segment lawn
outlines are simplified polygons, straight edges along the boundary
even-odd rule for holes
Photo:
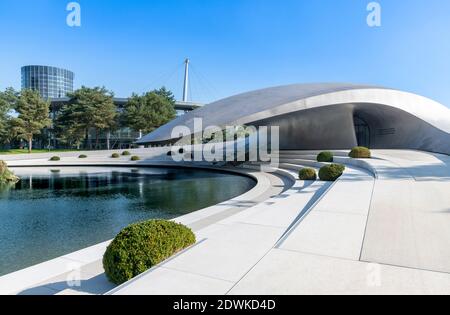
[[[28,154],[28,150],[26,149],[12,149],[8,150],[0,150],[0,155],[5,155],[24,154]],[[76,152],[76,150],[65,149],[57,150],[37,149],[33,149],[32,154],[42,153],[46,153],[55,152],[55,153],[60,152]]]

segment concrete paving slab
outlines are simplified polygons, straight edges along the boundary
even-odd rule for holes
[[[373,189],[375,180],[371,177],[366,179],[358,180],[338,180],[333,187],[321,200],[314,209],[314,211],[323,211],[336,213],[355,214],[363,215],[367,216],[368,214],[371,202]]]
[[[70,296],[85,296],[92,295],[86,292],[71,289],[67,289],[62,291],[61,291],[53,295]]]
[[[36,285],[56,275],[65,273],[72,269],[74,265],[83,264],[80,262],[63,258],[57,258],[32,267],[31,267],[0,277],[0,295],[11,294]]]
[[[206,241],[215,240],[248,244],[252,245],[255,243],[262,243],[266,245],[274,245],[274,240],[276,240],[279,235],[281,235],[284,229],[275,227],[265,226],[252,224],[240,223],[233,224],[225,225],[220,225],[221,229],[210,229]]]
[[[269,201],[242,213],[229,218],[229,219],[221,222],[228,223],[239,222],[286,228],[288,228],[296,218],[314,204],[314,202],[324,194],[329,185],[328,183],[320,182],[312,182],[302,186],[295,186],[289,191]]]
[[[72,260],[78,261],[84,263],[91,263],[96,261],[101,257],[102,257],[105,252],[111,241],[108,241],[101,243],[79,251],[74,252],[70,254],[63,256],[65,258]]]
[[[113,290],[110,294],[125,295],[223,295],[232,287],[233,283],[226,281],[211,278],[180,271],[173,270],[159,267],[138,278],[139,281],[133,281],[128,285],[117,290]],[[150,277],[148,282],[146,281],[146,277]]]
[[[217,232],[207,240],[190,249],[174,259],[162,265],[166,268],[172,269],[229,281],[237,281],[274,245],[276,241],[282,234],[284,230],[277,228],[253,225],[247,225],[241,224],[240,226],[223,228],[221,232]]]
[[[417,182],[413,180],[399,182],[389,180],[376,182],[373,201],[368,223],[362,256],[361,260],[437,271],[450,272],[450,193],[450,182]]]
[[[104,294],[116,287],[117,286],[108,281],[104,273],[94,276],[86,274],[81,271],[80,278],[77,274],[77,281],[72,281],[70,275],[65,275],[49,280],[45,286],[60,292],[67,290],[77,291],[86,294],[97,295]]]
[[[348,214],[328,212],[317,212],[313,210],[287,237],[277,248],[288,250],[349,259],[355,260],[359,260],[363,241],[367,218],[366,216],[355,214]]]
[[[97,295],[106,293],[117,286],[109,282],[105,276],[101,259],[90,264],[78,268],[74,268],[73,270],[51,278],[31,287],[16,293],[19,295],[51,295],[77,292],[77,294],[82,294]]]
[[[408,295],[419,294],[450,294],[450,275],[448,274],[382,265],[371,264],[354,261],[274,249],[228,293],[232,295],[245,295],[252,294],[256,295],[279,294],[317,295],[386,294],[404,294]]]
[[[35,288],[19,292],[15,293],[14,295],[34,296],[38,295],[39,296],[55,295],[58,294],[58,291],[50,288],[44,287],[38,287],[36,288]]]

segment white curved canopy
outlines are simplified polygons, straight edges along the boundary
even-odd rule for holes
[[[299,84],[275,87],[249,92],[234,96],[212,103],[178,118],[142,138],[138,143],[149,143],[170,141],[173,128],[177,126],[186,126],[192,129],[194,118],[203,118],[203,127],[212,126],[219,126],[219,127],[250,124],[290,114],[299,113],[313,109],[337,107],[344,105],[361,104],[390,107],[394,110],[401,111],[411,115],[442,132],[450,135],[450,109],[430,99],[410,93],[392,89],[372,86],[363,85],[332,83],[323,83],[319,84]]]

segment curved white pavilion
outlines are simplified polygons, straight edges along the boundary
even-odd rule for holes
[[[177,126],[186,126],[193,130],[194,118],[203,118],[203,127],[212,126],[222,127],[240,125],[267,126],[280,126],[280,150],[291,150],[347,149],[359,145],[366,146],[376,149],[413,149],[450,154],[450,110],[437,102],[415,94],[386,88],[362,85],[331,83],[320,84],[297,84],[264,89],[233,96],[210,104],[176,119],[139,140],[138,144],[154,144],[172,142],[172,129]]]

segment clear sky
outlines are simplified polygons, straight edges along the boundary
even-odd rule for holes
[[[406,90],[426,96],[450,106],[450,0],[378,0],[382,8],[382,27],[370,29],[366,22],[368,0],[122,0],[80,0],[82,24],[80,28],[70,28],[66,23],[68,0],[0,0],[0,89],[10,86],[20,89],[20,67],[27,64],[53,65],[70,69],[76,73],[75,86],[105,86],[121,97],[165,85],[181,97],[183,59],[188,56],[192,61],[192,99],[206,102],[257,88],[293,83],[322,82],[345,82],[374,84]]]

